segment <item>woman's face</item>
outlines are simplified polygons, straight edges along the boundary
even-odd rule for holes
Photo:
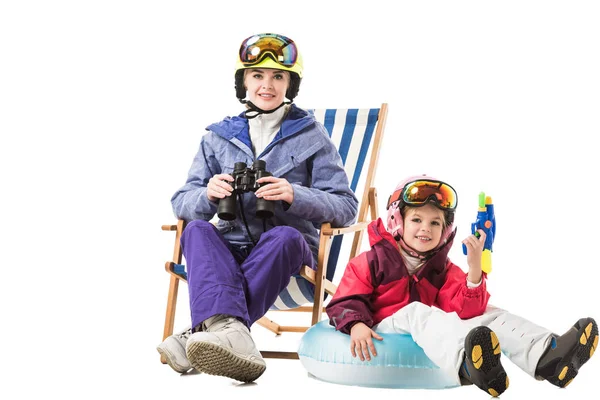
[[[404,219],[404,230],[403,239],[406,244],[415,250],[422,253],[433,250],[440,242],[444,224],[444,215],[442,211],[436,207],[430,204],[425,205],[417,208],[411,208],[407,209]]]
[[[275,109],[283,103],[285,99],[285,95],[290,82],[290,75],[288,71],[273,69],[258,68],[256,69],[246,69],[244,75],[244,82],[249,100],[256,106],[261,109],[267,111]]]

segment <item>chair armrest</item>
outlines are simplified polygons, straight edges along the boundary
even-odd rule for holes
[[[176,231],[177,229],[177,225],[162,225],[161,229],[164,231]]]
[[[316,271],[315,271],[307,266],[303,266],[300,271],[300,275],[313,284],[316,284]],[[324,279],[324,290],[328,293],[333,296],[337,290],[337,286],[326,279]]]
[[[331,228],[330,224],[323,224],[321,229],[321,233],[326,236],[335,236],[342,235],[348,233],[355,232],[366,229],[370,223],[370,222],[360,222],[352,225],[348,227],[338,228]]]
[[[175,263],[168,261],[165,264],[165,268],[166,272],[175,277],[185,282],[187,282],[187,279],[186,279],[182,276],[176,273],[175,273],[174,269]]]

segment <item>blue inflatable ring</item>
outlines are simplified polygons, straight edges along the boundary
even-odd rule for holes
[[[354,358],[350,352],[350,336],[337,331],[330,325],[328,320],[323,320],[307,330],[301,340],[298,352],[301,363],[309,373],[318,379],[328,382],[347,385],[371,387],[391,388],[438,389],[450,388],[460,386],[455,380],[445,374],[428,358],[420,347],[415,343],[410,335],[400,334],[388,334],[382,333],[383,341],[373,340],[378,354],[369,361],[361,361],[358,357]]]

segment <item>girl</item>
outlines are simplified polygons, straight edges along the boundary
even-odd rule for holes
[[[363,360],[377,355],[372,339],[383,340],[379,333],[397,333],[410,334],[431,360],[443,370],[465,384],[472,383],[493,396],[502,394],[510,383],[500,360],[500,342],[511,361],[535,378],[547,380],[560,387],[568,385],[583,364],[591,357],[598,344],[598,330],[596,322],[591,318],[580,319],[566,334],[559,336],[522,318],[488,304],[489,294],[486,288],[486,275],[481,268],[481,256],[485,240],[485,231],[479,230],[480,238],[470,234],[462,243],[467,247],[468,274],[464,272],[447,257],[456,233],[452,228],[458,195],[450,185],[428,176],[410,177],[399,184],[389,199],[386,226],[380,218],[369,225],[370,250],[359,255],[348,264],[336,293],[327,307],[330,323],[338,330],[351,336],[351,354]]]

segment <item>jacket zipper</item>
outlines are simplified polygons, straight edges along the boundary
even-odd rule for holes
[[[410,294],[412,290],[413,285],[416,285],[419,281],[419,280],[416,275],[417,274],[413,274],[409,280],[409,297],[410,299]]]

